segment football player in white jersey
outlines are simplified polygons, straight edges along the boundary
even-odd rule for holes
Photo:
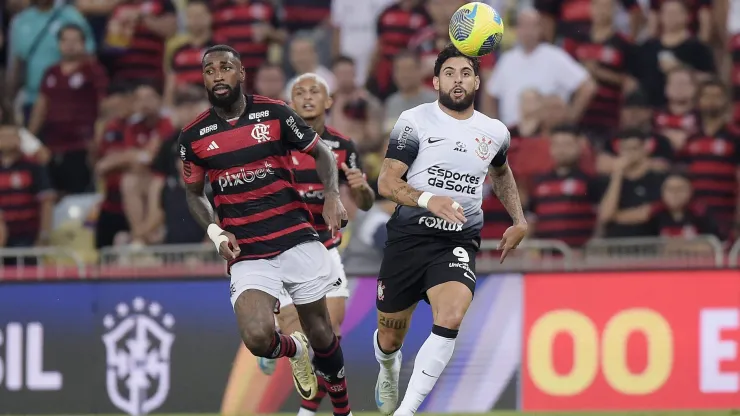
[[[485,176],[490,174],[494,191],[512,218],[514,225],[506,230],[501,240],[502,262],[510,250],[516,248],[526,234],[527,227],[514,178],[506,159],[511,136],[504,124],[473,110],[475,94],[480,85],[478,60],[464,55],[450,45],[438,54],[434,70],[434,85],[439,95],[438,101],[418,106],[402,113],[393,130],[379,179],[379,193],[399,204],[387,225],[388,237],[377,285],[378,328],[373,339],[375,354],[380,370],[375,390],[376,403],[381,413],[401,416],[414,415],[450,360],[462,320],[472,300],[475,287],[475,258],[479,248],[483,214],[481,208]],[[403,401],[397,409],[402,346],[415,306],[422,299],[431,305],[434,318],[432,332],[416,355],[413,372]]]

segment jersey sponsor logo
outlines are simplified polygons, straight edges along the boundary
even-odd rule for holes
[[[414,130],[411,126],[405,126],[403,131],[398,140],[397,147],[398,150],[402,150],[405,149],[406,145],[407,142],[410,134],[412,134]]]
[[[232,173],[228,171],[218,177],[218,184],[222,192],[226,188],[233,186],[238,186],[253,182],[258,179],[263,179],[270,175],[274,174],[271,163],[265,162],[263,167],[252,170],[246,170],[242,168],[237,171]]]
[[[478,142],[478,146],[475,152],[477,156],[483,160],[486,160],[490,157],[492,140],[487,138],[475,138],[476,142]]]
[[[441,137],[431,137],[428,139],[428,143],[432,144],[441,141],[445,139]]]
[[[435,187],[465,194],[474,195],[478,187],[481,183],[481,178],[468,174],[464,174],[443,168],[437,165],[433,165],[427,169],[427,173],[432,176],[428,180],[428,184]]]
[[[295,118],[291,116],[286,120],[286,124],[291,130],[298,139],[302,140],[304,135],[305,134],[301,133],[297,125]]]
[[[210,125],[201,129],[200,130],[200,136],[204,136],[204,135],[217,130],[218,129],[218,125],[217,124],[213,124],[211,125]]]
[[[269,110],[264,110],[266,111],[262,111],[254,113],[249,113],[248,118],[249,120],[253,120],[258,119],[269,117],[270,113]]]
[[[463,224],[452,224],[441,218],[435,217],[431,217],[423,216],[419,218],[418,223],[427,227],[428,228],[440,230],[445,231],[462,231]]]
[[[337,149],[340,147],[340,143],[336,141],[330,140],[326,140],[322,139],[323,143],[327,145],[329,148],[333,149]]]
[[[299,191],[299,193],[303,199],[312,199],[314,198],[319,199],[324,199],[324,194],[323,190],[311,190],[307,191]]]
[[[353,152],[354,153],[351,153],[348,159],[349,159],[349,161],[348,166],[352,169],[356,169],[358,168],[357,159],[357,154]]]
[[[458,141],[457,141],[454,149],[453,150],[458,152],[467,153],[467,151],[465,143]]]
[[[259,143],[262,143],[271,140],[270,133],[270,126],[263,124],[255,124],[251,132],[251,136]]]
[[[186,161],[186,149],[184,145],[180,144],[179,149],[179,153],[181,160]]]

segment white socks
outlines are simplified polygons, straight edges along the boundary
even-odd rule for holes
[[[439,327],[435,326],[435,330],[430,335],[417,353],[413,371],[404,399],[396,412],[397,415],[406,415],[416,413],[422,402],[431,391],[440,376],[453,355],[457,331],[441,328],[448,337],[436,334]],[[378,356],[378,350],[376,346],[376,359]]]
[[[374,339],[373,346],[374,344],[375,355],[376,359],[381,366],[385,369],[391,369],[395,362],[397,356],[400,349],[390,354],[387,354],[381,350],[378,344],[378,330],[376,330],[374,334]]]

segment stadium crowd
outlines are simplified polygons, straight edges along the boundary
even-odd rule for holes
[[[436,53],[448,43],[448,20],[463,0],[9,0],[2,12],[0,64],[3,72],[0,136],[0,243],[8,248],[66,244],[65,239],[54,239],[55,215],[64,200],[97,194],[92,210],[70,216],[94,230],[94,246],[211,242],[187,212],[176,145],[178,130],[209,106],[202,84],[200,62],[205,48],[224,42],[239,51],[248,73],[245,90],[286,101],[291,78],[313,71],[327,80],[334,102],[327,123],[355,141],[371,184],[377,176],[389,132],[402,111],[437,98],[430,81]],[[715,235],[726,242],[740,236],[739,191],[740,131],[733,126],[740,113],[740,1],[734,0],[490,0],[506,21],[507,33],[501,50],[482,59],[477,109],[506,123],[513,135],[509,158],[529,213],[532,237],[562,240],[574,248],[594,237],[675,236]],[[350,212],[353,222],[348,250],[381,254],[386,223],[395,205],[379,197],[370,212]],[[487,186],[483,238],[498,239],[511,221]]]

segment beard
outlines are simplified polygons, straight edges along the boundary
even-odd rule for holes
[[[475,98],[475,92],[470,93],[466,91],[466,93],[459,101],[455,101],[451,95],[452,88],[449,92],[445,92],[439,91],[439,102],[445,107],[453,111],[460,112],[466,110],[472,106],[474,102]]]
[[[219,96],[214,93],[212,89],[207,90],[208,99],[211,104],[215,107],[223,109],[229,109],[233,104],[237,102],[242,94],[241,84],[237,83],[235,87],[229,87],[229,93],[223,96]]]

